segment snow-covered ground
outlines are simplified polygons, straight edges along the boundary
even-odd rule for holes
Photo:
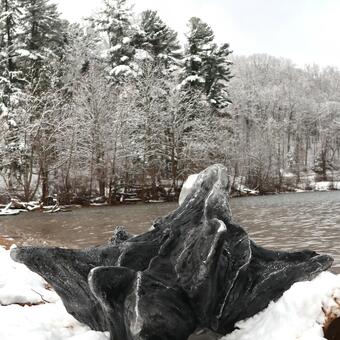
[[[54,291],[48,288],[48,286],[42,278],[28,269],[25,265],[14,262],[9,255],[9,251],[1,247],[0,249],[0,340],[18,340],[22,339],[29,340],[108,340],[110,336],[106,333],[96,332],[91,330],[86,326],[80,323],[67,313],[60,299]]]
[[[12,261],[9,255],[9,251],[0,246],[0,340],[7,340],[108,340],[110,334],[92,331],[86,326],[80,323],[67,313],[61,301],[54,291],[49,288],[43,279],[23,265]],[[224,340],[251,340],[255,339],[268,340],[324,340],[322,328],[329,316],[335,317],[340,316],[340,291],[340,276],[325,272],[312,281],[296,283],[276,302],[271,303],[268,308],[249,319],[238,323],[238,329],[229,335],[222,338]]]
[[[268,340],[324,340],[323,325],[340,316],[340,275],[335,275],[329,272],[324,272],[312,281],[300,282],[295,284],[276,302],[272,302],[267,308],[250,319],[240,322],[236,325],[239,329],[221,339],[225,340],[251,340],[255,339]]]
[[[334,182],[326,181],[322,181],[320,182],[316,182],[315,185],[315,190],[318,191],[339,190],[340,190],[340,181],[332,181]]]

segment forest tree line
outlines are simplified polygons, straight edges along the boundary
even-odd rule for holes
[[[216,44],[212,28],[196,16],[189,20],[185,41],[180,43],[176,32],[166,25],[155,11],[136,13],[126,0],[105,0],[100,11],[80,24],[71,24],[61,18],[55,5],[47,0],[0,0],[0,172],[3,192],[27,201],[40,198],[45,202],[50,195],[57,195],[61,203],[69,203],[81,198],[105,196],[114,204],[118,192],[132,188],[140,191],[143,198],[158,198],[162,195],[173,196],[177,194],[183,179],[189,174],[199,171],[214,162],[227,165],[234,179],[263,192],[286,190],[285,173],[293,173],[295,185],[303,180],[306,170],[317,171],[325,180],[331,171],[336,171],[339,158],[339,102],[340,74],[337,69],[312,66],[298,68],[288,60],[262,55],[243,57],[232,56],[229,44]]]

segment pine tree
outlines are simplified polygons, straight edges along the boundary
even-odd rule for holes
[[[66,43],[66,34],[67,22],[61,19],[56,5],[49,2],[49,0],[18,0],[23,8],[22,27],[22,31],[20,37],[22,47],[21,51],[20,66],[25,75],[28,86],[33,90],[37,92],[42,92],[48,89],[50,85],[51,75],[55,70],[51,71],[51,67],[62,59],[64,52],[64,47]]]
[[[21,74],[17,68],[16,61],[19,53],[18,34],[20,27],[20,20],[21,10],[16,0],[1,0],[0,5],[0,123],[2,126],[2,141],[0,141],[0,162],[1,166],[0,170],[4,176],[9,189],[12,190],[13,178],[18,167],[18,154],[20,154],[20,139],[18,135],[18,124],[20,120],[19,113],[20,113],[21,87]]]
[[[18,31],[20,23],[20,16],[21,12],[17,0],[1,0],[0,5],[0,90],[1,97],[0,101],[6,106],[10,106],[11,98],[17,91],[19,73],[15,63],[15,59],[18,54]]]
[[[104,32],[108,39],[108,43],[109,47],[107,53],[109,68],[109,72],[112,79],[118,81],[121,77],[130,76],[135,74],[135,67],[133,62],[133,58],[135,53],[135,49],[132,43],[132,39],[134,30],[132,23],[132,15],[131,6],[128,5],[127,0],[104,0],[104,9],[100,12],[98,14],[96,18],[92,19],[93,24],[100,32]]]
[[[19,0],[24,9],[23,22],[22,40],[24,45],[30,53],[30,58],[35,59],[43,59],[50,54],[56,55],[60,55],[65,42],[65,30],[66,22],[60,19],[60,15],[57,10],[57,6],[49,2],[49,0]]]
[[[188,41],[188,45],[185,52],[184,65],[184,79],[182,83],[183,88],[187,90],[201,90],[208,100],[214,112],[222,115],[226,115],[226,109],[230,103],[229,95],[227,89],[228,83],[231,78],[231,72],[230,67],[231,63],[228,58],[231,52],[227,43],[219,46],[214,42],[214,34],[210,26],[198,18],[194,17],[189,20],[189,32],[187,36]]]
[[[207,59],[206,71],[205,90],[206,93],[213,110],[221,115],[226,115],[226,110],[231,102],[230,97],[228,90],[228,84],[232,76],[230,66],[232,63],[228,58],[231,52],[228,44],[224,44],[219,47],[215,45],[210,55]]]
[[[184,65],[184,80],[182,85],[203,89],[206,79],[206,65],[207,59],[214,47],[213,41],[214,39],[214,34],[210,26],[197,17],[192,17],[189,22],[189,33],[187,34],[188,44],[185,52]]]
[[[156,11],[146,10],[141,14],[140,29],[134,40],[137,48],[147,51],[151,57],[157,64],[159,63],[168,68],[174,65],[178,65],[181,55],[180,46],[177,37],[177,33],[167,26],[158,15]]]

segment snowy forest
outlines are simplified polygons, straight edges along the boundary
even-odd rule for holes
[[[61,18],[56,5],[46,0],[0,0],[0,189],[2,197],[14,196],[26,201],[38,199],[45,203],[49,197],[56,195],[61,203],[68,204],[100,196],[112,204],[119,200],[119,193],[135,190],[145,199],[171,198],[176,196],[184,179],[190,174],[200,171],[212,163],[222,163],[229,168],[235,186],[242,184],[263,193],[290,190],[295,187],[308,188],[311,174],[322,180],[332,180],[337,176],[340,162],[340,72],[336,68],[311,65],[300,68],[289,60],[265,55],[237,56],[237,51],[232,52],[232,41],[221,44],[217,43],[212,28],[198,17],[189,18],[184,42],[152,9],[137,14],[127,0],[105,0],[100,11],[80,24],[72,24]]]

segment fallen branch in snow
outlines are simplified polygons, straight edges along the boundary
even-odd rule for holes
[[[39,295],[41,298],[42,302],[39,304],[44,303],[51,303],[54,301],[49,301],[45,299],[44,299],[43,295],[36,291],[37,290],[32,289],[32,291]]]
[[[0,210],[0,216],[15,215],[19,214],[20,212],[20,210],[16,209],[9,209],[11,208],[13,203],[12,202],[12,201],[6,205],[5,208],[1,209]]]

